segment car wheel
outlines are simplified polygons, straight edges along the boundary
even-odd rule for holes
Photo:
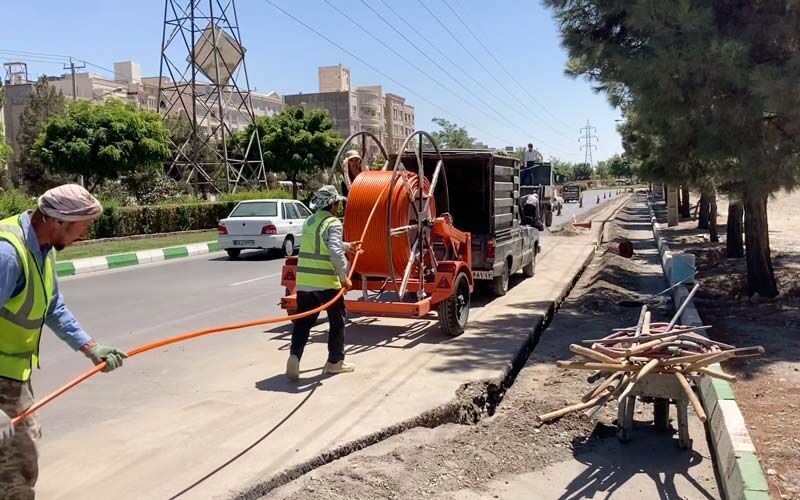
[[[293,255],[294,251],[294,242],[291,237],[287,237],[284,241],[282,247],[283,256],[286,257]]]
[[[226,249],[226,253],[227,253],[230,259],[236,259],[240,256],[241,252],[241,249]]]
[[[493,278],[492,285],[492,291],[495,296],[500,297],[505,295],[508,291],[510,272],[509,267],[507,262],[505,262],[502,271],[500,275]]]
[[[523,267],[523,275],[526,277],[533,277],[535,273],[536,259],[536,248],[534,248],[532,259],[530,263]]]

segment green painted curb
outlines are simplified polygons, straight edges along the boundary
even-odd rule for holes
[[[163,253],[165,260],[169,260],[175,258],[188,257],[188,249],[185,247],[172,247],[170,248],[164,248]]]
[[[124,254],[120,254],[107,256],[105,257],[109,268],[110,269],[129,266],[138,264],[138,256],[134,253],[128,253]]]
[[[768,486],[757,456],[753,453],[749,452],[739,452],[736,461],[742,477],[746,498],[750,498],[746,493],[762,493],[766,494],[768,491]]]
[[[211,252],[215,252],[220,251],[222,250],[220,245],[219,242],[209,242],[207,245],[210,253]]]
[[[75,274],[75,267],[71,261],[64,262],[56,262],[56,268],[57,276],[61,277],[64,276],[71,276]]]

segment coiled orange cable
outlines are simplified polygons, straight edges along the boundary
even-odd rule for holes
[[[346,292],[343,287],[331,300],[312,310],[288,316],[275,316],[244,322],[213,327],[192,331],[152,342],[134,348],[126,352],[127,357],[131,357],[161,347],[206,335],[241,329],[249,327],[284,322],[303,318],[327,309]],[[29,416],[50,402],[94,375],[104,368],[105,363],[103,362],[88,370],[52,392],[13,418],[12,425],[17,425]],[[364,209],[368,215],[360,218],[363,225],[358,227],[363,228],[358,240],[363,242],[377,213],[376,209],[382,204],[385,213],[385,202],[384,198],[389,187],[388,183],[379,191],[371,191],[378,194],[373,200],[371,210],[367,204]],[[347,276],[352,277],[353,272],[358,265],[361,252],[354,257]],[[371,230],[374,233],[383,234],[381,228]]]
[[[402,233],[391,237],[391,242],[387,242],[385,227],[396,228],[409,225],[414,216],[409,194],[418,199],[420,186],[418,175],[404,170],[397,172],[394,186],[388,196],[379,196],[377,209],[374,214],[374,229],[364,234],[363,246],[369,249],[354,267],[357,273],[372,277],[389,277],[390,272],[387,262],[387,245],[391,243],[393,276],[402,276],[411,254],[409,233]],[[390,187],[392,171],[370,171],[359,174],[353,183],[348,197],[345,213],[344,239],[349,242],[363,227],[367,226],[369,210],[375,199],[374,193],[388,191]],[[429,211],[433,216],[436,212],[435,201],[431,198]],[[423,177],[424,194],[429,191],[429,181]],[[387,207],[390,197],[392,202],[391,213],[387,215]],[[404,176],[407,181],[407,185],[400,177]]]

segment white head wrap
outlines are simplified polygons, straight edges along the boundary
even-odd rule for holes
[[[66,184],[46,191],[38,200],[38,209],[47,216],[64,221],[82,221],[96,218],[102,214],[102,207],[98,200],[84,188],[76,184]]]

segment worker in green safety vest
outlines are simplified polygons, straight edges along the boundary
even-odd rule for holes
[[[339,194],[334,186],[328,185],[318,190],[311,199],[311,208],[316,212],[304,222],[296,274],[297,306],[298,313],[312,310],[332,300],[342,287],[351,288],[352,284],[348,276],[348,264],[346,253],[360,252],[361,242],[347,243],[343,241],[343,225],[335,216],[345,198]],[[355,366],[344,362],[344,339],[346,315],[343,295],[326,309],[329,323],[328,358],[323,372],[330,374],[353,372]],[[319,312],[294,321],[292,336],[290,356],[287,362],[286,375],[290,380],[298,380],[300,361],[312,327],[319,316]]]
[[[36,442],[41,434],[35,413],[30,415],[15,428],[10,419],[34,404],[30,378],[33,368],[38,367],[41,330],[45,324],[72,348],[83,353],[95,364],[105,361],[104,371],[110,371],[121,366],[125,354],[116,349],[96,344],[82,328],[66,306],[57,284],[54,253],[87,236],[89,226],[103,212],[100,203],[83,187],[72,184],[51,189],[38,199],[37,209],[0,220],[0,500],[33,499],[38,470]]]

